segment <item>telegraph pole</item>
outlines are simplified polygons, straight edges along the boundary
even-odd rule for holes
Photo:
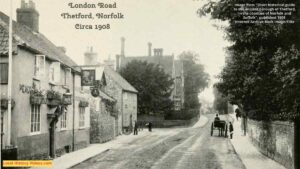
[[[8,100],[8,108],[7,125],[8,123],[7,132],[7,145],[10,146],[11,144],[11,114],[12,94],[12,56],[13,52],[12,45],[12,25],[13,7],[13,0],[10,0],[10,8],[9,25],[9,47],[8,54],[9,52],[8,64],[8,94],[7,92]]]

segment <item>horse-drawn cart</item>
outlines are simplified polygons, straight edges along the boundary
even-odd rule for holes
[[[216,121],[212,122],[211,127],[211,136],[213,136],[214,130],[218,130],[219,132],[219,136],[222,136],[227,137],[227,128],[226,121],[222,120],[214,120]]]

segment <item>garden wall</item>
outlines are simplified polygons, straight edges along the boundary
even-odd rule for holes
[[[267,122],[251,120],[248,120],[248,133],[251,140],[256,147],[265,155],[276,161],[284,166],[289,169],[294,169],[294,124],[290,122],[283,122],[281,121]]]
[[[186,126],[190,126],[194,124],[199,120],[200,116],[195,117],[189,120],[166,120],[165,121],[164,116],[160,115],[138,115],[138,122],[140,127],[145,127],[145,123],[146,124],[150,122],[152,123],[154,128],[164,128],[175,127]]]

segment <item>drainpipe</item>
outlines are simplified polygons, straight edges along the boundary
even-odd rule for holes
[[[72,151],[75,151],[75,146],[74,148],[75,144],[75,72],[73,72],[72,75],[72,79],[73,95],[73,105],[72,103],[73,107],[73,111],[72,122]]]

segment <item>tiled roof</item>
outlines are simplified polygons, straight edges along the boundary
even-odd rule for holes
[[[30,48],[39,52],[45,55],[49,58],[53,60],[60,61],[61,63],[66,65],[70,67],[78,65],[75,62],[56,46],[43,35],[44,34],[33,32],[31,29],[24,25],[18,24],[17,22],[13,21],[13,28],[14,48],[16,45],[20,46]],[[1,43],[0,51],[0,55],[1,53],[3,54],[7,53],[8,47],[8,31],[9,17],[3,13],[1,11],[0,14],[0,42],[4,41],[2,45]]]
[[[111,77],[123,90],[132,92],[137,93],[138,91],[128,82],[119,74],[111,68],[109,66],[105,66],[104,71],[105,75],[107,75]]]
[[[6,54],[8,50],[8,34],[0,24],[0,54]]]
[[[99,89],[100,95],[100,97],[107,100],[114,102],[117,100],[115,99],[104,92],[100,90]]]
[[[121,58],[121,67],[125,67],[128,63],[134,60],[145,61],[149,63],[152,63],[161,65],[165,72],[171,76],[172,76],[172,72],[173,62],[174,56],[170,55],[172,56],[168,55],[170,56],[150,56],[134,57],[130,57],[126,56],[123,58]]]

